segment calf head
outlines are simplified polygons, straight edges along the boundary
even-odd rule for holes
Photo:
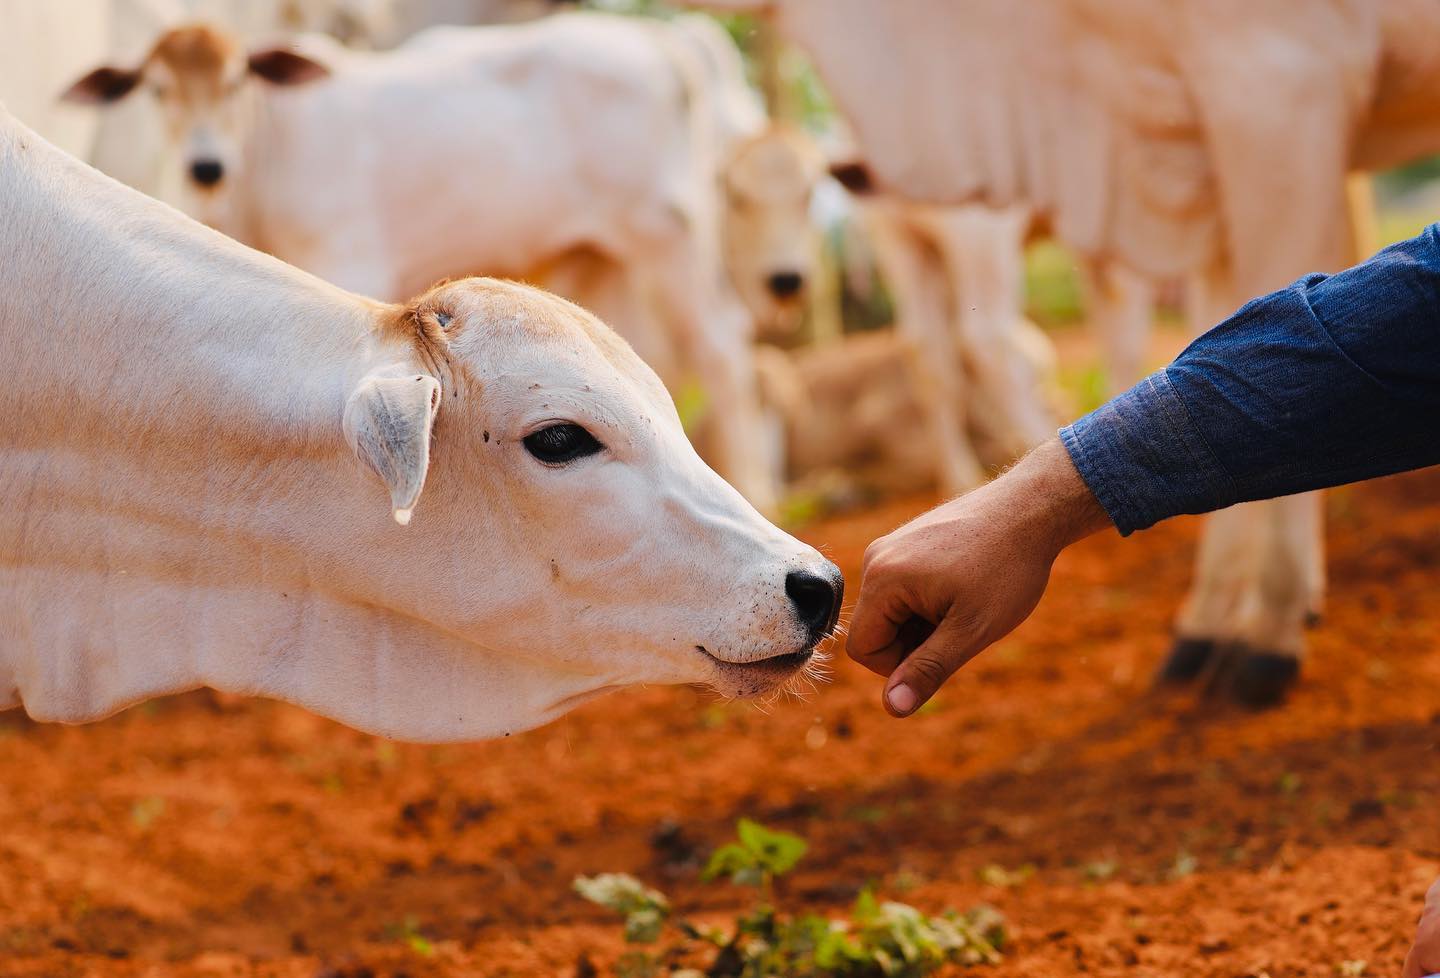
[[[253,85],[260,83],[288,87],[328,77],[329,68],[295,51],[274,47],[246,52],[237,38],[223,30],[204,23],[172,28],[160,36],[138,67],[99,66],[73,84],[61,97],[76,104],[110,105],[143,88],[151,94],[162,110],[179,183],[197,206],[190,209],[204,217],[210,203],[236,181],[245,162],[243,148],[254,116]]]
[[[704,683],[732,697],[761,694],[784,686],[811,665],[816,645],[834,629],[843,585],[837,569],[812,549],[774,527],[698,458],[683,432],[675,408],[657,377],[618,336],[577,306],[535,288],[471,278],[440,286],[391,314],[364,374],[351,385],[342,425],[350,448],[363,463],[354,491],[363,515],[345,533],[364,542],[358,554],[381,555],[368,571],[360,557],[348,571],[360,599],[380,601],[459,647],[459,661],[508,659],[517,680],[483,722],[508,730],[534,725],[598,691],[637,682]],[[439,704],[467,682],[464,671],[422,659],[400,682]],[[453,735],[440,708],[440,732],[403,728],[401,736],[443,740]],[[455,731],[464,736],[495,734],[487,727]]]
[[[774,125],[740,143],[723,167],[725,261],[733,284],[755,317],[760,333],[775,335],[793,330],[798,324],[819,263],[818,237],[809,213],[814,187],[824,174],[824,160],[810,138],[792,127]]]

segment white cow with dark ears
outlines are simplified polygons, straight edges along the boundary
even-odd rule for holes
[[[146,698],[202,686],[293,701],[363,730],[419,742],[487,738],[539,725],[600,692],[633,683],[705,683],[730,696],[775,690],[803,670],[837,617],[841,583],[834,566],[769,523],[694,455],[659,379],[603,324],[574,305],[529,287],[480,278],[450,283],[399,306],[366,300],[250,250],[102,176],[46,143],[0,109],[0,337],[9,381],[0,388],[0,590],[0,709],[22,706],[37,720],[88,722]]]

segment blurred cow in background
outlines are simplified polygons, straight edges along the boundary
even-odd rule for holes
[[[98,123],[93,115],[56,102],[55,95],[75,76],[106,55],[112,23],[112,0],[0,0],[0,101],[9,112],[56,145],[79,158],[87,158],[94,143]]]
[[[918,391],[938,463],[938,487],[950,496],[973,488],[985,481],[986,472],[972,445],[967,415],[976,415],[1009,462],[1055,433],[1035,367],[1024,355],[1020,332],[1024,327],[1024,244],[1031,217],[1024,207],[996,210],[973,206],[928,206],[887,196],[869,200],[863,207],[881,269],[891,290],[900,337],[911,347]]]
[[[509,28],[436,28],[385,54],[347,51],[331,40],[307,35],[300,50],[272,46],[249,49],[232,33],[199,24],[167,31],[138,64],[97,68],[70,89],[71,101],[110,104],[143,87],[160,100],[170,121],[170,171],[186,184],[185,209],[221,230],[355,291],[383,297],[410,295],[438,277],[474,272],[518,276],[580,250],[601,256],[663,321],[684,365],[698,374],[711,406],[711,456],[723,474],[763,509],[775,505],[776,489],[755,449],[759,423],[749,322],[721,267],[719,155],[727,142],[723,105],[712,94],[713,66],[697,56],[693,33],[645,20],[574,13]]]
[[[85,68],[102,61],[114,64],[135,64],[145,57],[161,33],[184,24],[203,21],[219,24],[248,44],[272,43],[299,31],[325,32],[357,47],[376,47],[396,31],[393,19],[399,0],[103,0],[108,9],[108,40],[106,50],[87,59],[87,63],[46,89],[46,97],[52,99]],[[147,99],[132,99],[117,105],[99,119],[99,130],[85,157],[98,168],[121,181],[185,210],[187,185],[183,175],[166,166],[167,125],[159,105]]]
[[[765,407],[773,460],[802,502],[843,507],[890,495],[945,488],[945,452],[934,438],[909,436],[929,429],[935,404],[916,358],[924,354],[895,329],[852,333],[832,342],[789,351],[763,346],[757,354],[762,402]],[[958,433],[964,450],[981,469],[1001,468],[1015,460],[1013,434],[1002,414],[987,411],[975,398],[974,370],[961,352],[962,405],[957,413],[966,423]],[[1036,392],[1037,412],[1049,417],[1047,389],[1055,371],[1054,349],[1047,336],[1024,318],[1000,340],[1006,347],[1002,355],[1013,358],[1041,383]]]
[[[1030,206],[1084,259],[1119,265],[1151,280],[1187,279],[1198,319],[1216,323],[1247,299],[1282,286],[1304,272],[1341,268],[1355,258],[1346,205],[1346,171],[1394,166],[1440,149],[1440,7],[1411,0],[1286,0],[1258,5],[1231,0],[1066,0],[1038,5],[999,0],[707,0],[706,6],[768,14],[782,33],[807,51],[859,138],[878,185],[920,200]],[[1324,589],[1320,499],[1310,494],[1235,507],[1208,520],[1191,595],[1178,618],[1178,640],[1162,675],[1178,681],[1222,668],[1237,699],[1252,704],[1275,703],[1298,676],[1305,624],[1320,608]]]
[[[440,25],[480,26],[528,21],[553,13],[567,5],[566,0],[392,0],[393,5],[389,15],[390,33],[378,39],[377,46],[393,46],[429,27]]]
[[[819,236],[810,216],[812,196],[826,169],[823,154],[812,140],[794,127],[774,123],[740,141],[731,151],[721,170],[724,200],[723,231],[725,265],[732,283],[753,315],[761,335],[785,335],[794,331],[804,314],[807,295],[814,285],[819,258]]]

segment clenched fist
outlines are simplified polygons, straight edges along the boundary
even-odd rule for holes
[[[888,679],[883,697],[886,708],[895,716],[907,716],[924,704],[953,673],[976,654],[1011,631],[1031,613],[1045,589],[1054,559],[1068,544],[1110,525],[1109,518],[1081,479],[1057,438],[1031,452],[1009,472],[987,485],[940,506],[873,543],[866,551],[860,592],[846,649],[852,659]]]

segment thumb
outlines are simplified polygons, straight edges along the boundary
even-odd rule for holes
[[[931,636],[900,663],[891,674],[884,693],[884,703],[888,712],[897,717],[906,717],[924,705],[955,672],[979,651],[982,646],[974,634],[974,625],[953,613],[944,619]]]

